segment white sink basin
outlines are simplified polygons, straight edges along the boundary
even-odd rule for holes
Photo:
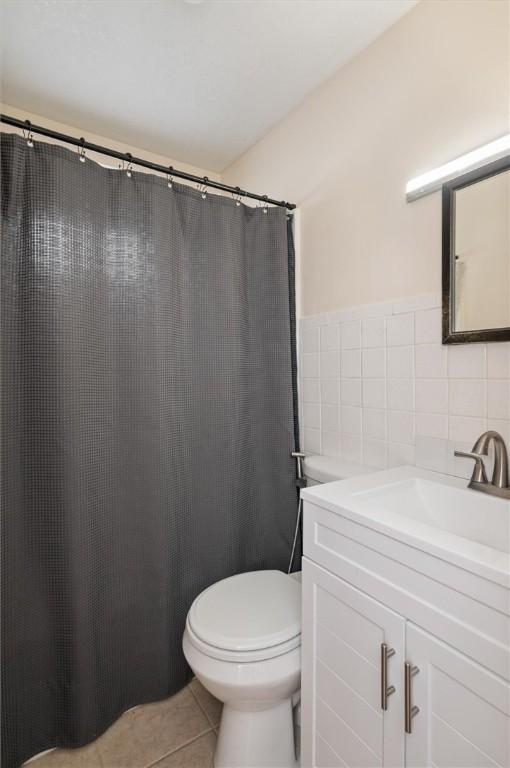
[[[414,477],[409,479],[380,485],[374,488],[353,494],[359,505],[368,510],[383,510],[401,515],[506,553],[510,553],[510,506],[508,501],[442,482]]]
[[[360,523],[455,563],[471,571],[505,584],[510,581],[510,502],[469,489],[465,480],[411,467],[399,467],[303,490],[302,495],[305,500],[342,514]]]

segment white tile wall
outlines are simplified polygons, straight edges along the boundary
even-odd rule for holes
[[[305,318],[300,321],[300,412],[303,447],[306,452],[337,455],[375,467],[386,467],[415,463],[419,466],[468,478],[472,470],[472,461],[453,457],[454,448],[469,449],[483,430],[496,429],[508,442],[510,436],[510,343],[442,346],[440,296],[425,294],[411,299],[362,307]]]
[[[386,320],[384,316],[380,317],[368,318],[362,321],[362,346],[365,348],[369,348],[386,347]]]
[[[414,336],[414,313],[406,313],[392,316],[387,319],[387,346],[404,346],[413,344]]]
[[[361,345],[361,324],[360,320],[355,322],[348,322],[341,325],[341,343],[342,349],[359,349]]]

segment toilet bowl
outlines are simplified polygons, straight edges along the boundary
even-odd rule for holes
[[[214,761],[215,768],[295,768],[297,763],[294,739],[293,706],[300,688],[301,592],[299,581],[279,571],[265,570],[235,575],[212,585],[196,598],[188,614],[183,640],[184,654],[192,670],[204,687],[224,704]]]
[[[296,768],[299,745],[295,743],[295,733],[299,734],[299,716],[293,721],[293,705],[299,707],[301,660],[301,586],[298,580],[279,571],[267,570],[236,575],[212,585],[196,598],[188,614],[183,640],[183,650],[189,665],[205,688],[224,704],[214,761],[215,768]],[[304,462],[304,471],[309,486],[366,473],[369,468],[336,457],[320,456],[307,456]]]

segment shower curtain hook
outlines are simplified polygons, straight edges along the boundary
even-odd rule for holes
[[[264,195],[262,199],[262,200],[259,201],[259,206],[258,204],[259,209],[261,209],[264,214],[268,214],[268,205],[267,201],[268,197],[267,195]]]
[[[207,197],[207,185],[209,181],[208,177],[204,176],[203,181],[199,182],[198,181],[197,188],[196,186],[197,191],[201,193],[201,197],[205,200]]]
[[[127,152],[126,154],[126,158],[128,163],[126,171],[127,178],[131,178],[132,174],[132,157],[131,153]]]
[[[26,129],[23,129],[23,135],[26,141],[28,147],[32,148],[34,145],[33,139],[33,135],[31,129],[31,123],[29,119],[25,120]]]
[[[81,161],[83,164],[86,160],[85,150],[84,143],[85,145],[85,140],[82,136],[80,139],[80,146],[78,150],[80,163]]]
[[[235,192],[236,193],[232,192],[232,197],[235,203],[236,207],[242,206],[241,205],[241,190],[239,186],[235,187]]]
[[[167,185],[169,189],[172,189],[173,185],[173,175],[172,177],[173,171],[174,171],[173,166],[169,166],[169,173],[167,173]]]

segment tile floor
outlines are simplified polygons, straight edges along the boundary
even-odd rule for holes
[[[57,749],[29,762],[28,768],[150,768],[211,768],[222,705],[207,692],[197,680],[193,680],[187,687],[174,696],[163,701],[134,708],[124,714],[97,740],[83,748],[72,750]]]

